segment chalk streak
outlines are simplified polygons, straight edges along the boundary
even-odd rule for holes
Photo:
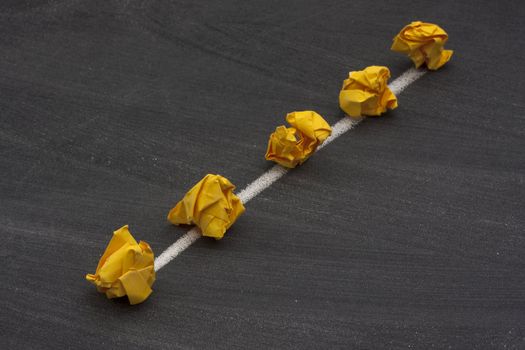
[[[252,182],[237,194],[241,201],[245,204],[286,174],[289,170],[278,165],[275,165]],[[155,270],[158,271],[181,253],[202,236],[199,228],[196,227],[191,229],[174,243],[155,259]],[[412,68],[404,72],[404,73],[389,84],[389,87],[395,95],[399,94],[410,85],[426,73],[426,70],[419,70]],[[332,133],[318,149],[320,150],[337,138],[356,126],[364,118],[354,119],[347,117],[332,125]]]

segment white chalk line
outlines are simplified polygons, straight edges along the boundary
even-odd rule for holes
[[[279,165],[275,165],[252,182],[237,194],[241,201],[245,204],[286,174],[290,170]],[[155,270],[158,271],[191,245],[202,236],[200,229],[195,226],[170,246],[155,259]],[[411,84],[425,74],[427,70],[420,70],[412,68],[403,73],[403,74],[391,82],[389,86],[394,95],[398,95]],[[354,119],[346,117],[332,126],[332,133],[330,137],[326,139],[324,143],[318,147],[317,151],[323,148],[337,138],[356,126],[364,118]]]

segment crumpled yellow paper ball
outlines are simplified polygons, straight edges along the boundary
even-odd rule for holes
[[[435,24],[420,22],[422,21],[415,21],[404,27],[400,32],[393,40],[391,50],[407,54],[412,60],[418,69],[424,62],[429,70],[437,70],[450,60],[453,50],[444,50],[444,46],[448,39],[448,34],[442,28]]]
[[[129,231],[128,226],[126,225],[114,232],[113,236],[99,262],[95,274],[87,274],[85,278],[96,286],[98,291],[106,294],[107,298],[115,298],[127,295],[131,305],[140,303],[147,299],[152,292],[151,286],[153,285],[156,276],[154,268],[154,255],[149,245],[141,240],[138,244]]]
[[[297,111],[288,114],[286,118],[291,127],[279,126],[276,128],[275,132],[270,135],[268,146],[265,158],[288,168],[293,168],[307,160],[315,151],[331,134],[331,127],[319,114],[313,111]]]
[[[348,115],[352,117],[369,116],[377,116],[383,113],[388,109],[393,109],[397,108],[397,98],[391,91],[387,85],[387,82],[390,77],[390,72],[388,68],[383,66],[370,66],[361,71],[349,72],[349,78],[344,80],[342,88],[340,92],[339,99],[340,108]]]
[[[265,156],[266,160],[270,160],[280,164],[288,168],[294,168],[304,158],[302,150],[298,144],[299,141],[296,135],[298,131],[294,128],[288,128],[282,125],[276,128],[275,132],[270,135],[267,151]]]
[[[168,215],[168,220],[172,223],[177,225],[182,224],[196,224],[201,230],[203,236],[212,237],[216,239],[221,239],[226,231],[245,210],[241,201],[233,192],[235,186],[227,179],[219,175],[208,174],[192,188],[188,191],[181,201],[177,203],[175,207],[171,209]]]

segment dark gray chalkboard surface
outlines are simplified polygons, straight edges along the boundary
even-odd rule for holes
[[[3,272],[0,287],[1,348],[5,349],[70,348],[318,348],[419,348],[525,348],[525,58],[525,6],[523,1],[273,1],[9,1],[0,2],[0,254]],[[412,66],[409,59],[389,50],[392,38],[405,24],[418,19],[440,24],[451,35],[447,47],[456,52],[444,69],[426,74],[399,96],[399,108],[380,118],[367,119],[252,200],[243,215],[220,242],[202,238],[159,272],[152,297],[134,308],[124,300],[108,300],[83,278],[94,269],[114,229],[128,223],[135,237],[149,242],[157,255],[188,230],[167,224],[166,213],[205,173],[222,173],[241,189],[272,166],[264,158],[268,135],[294,110],[315,109],[332,124],[344,117],[338,106],[337,95],[346,73],[372,65],[388,65],[394,78]]]

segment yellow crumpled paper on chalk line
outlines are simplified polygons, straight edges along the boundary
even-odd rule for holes
[[[319,145],[323,143],[331,134],[331,127],[319,114],[313,111],[300,111],[290,113],[286,116],[286,120],[292,126],[288,128],[283,125],[276,128],[275,132],[270,135],[268,146],[265,158],[278,163],[288,168],[293,168],[307,160],[315,151]]]
[[[418,69],[424,62],[429,70],[437,70],[450,60],[453,50],[444,50],[444,46],[448,39],[448,34],[442,28],[435,24],[420,22],[422,21],[415,21],[404,27],[393,40],[391,50],[406,54],[411,58]]]
[[[221,239],[226,231],[245,210],[241,201],[233,192],[235,186],[227,179],[219,175],[208,174],[192,188],[188,191],[181,201],[178,202],[175,207],[171,209],[168,215],[168,220],[172,223],[177,225],[182,224],[196,224],[201,230],[203,236],[212,237],[216,239]]]
[[[393,109],[397,108],[397,98],[387,86],[387,82],[390,77],[390,72],[388,68],[383,66],[370,66],[361,71],[354,71],[349,73],[349,78],[344,80],[342,88],[340,92],[339,99],[340,108],[348,115],[352,117],[369,116],[377,116],[383,113],[388,109]]]
[[[140,303],[147,299],[152,292],[151,287],[155,280],[154,259],[154,255],[149,245],[141,240],[138,244],[129,231],[128,226],[126,225],[113,232],[113,236],[99,262],[95,274],[87,274],[86,279],[97,286],[98,291],[106,294],[107,298],[113,298],[127,296],[131,305]]]

